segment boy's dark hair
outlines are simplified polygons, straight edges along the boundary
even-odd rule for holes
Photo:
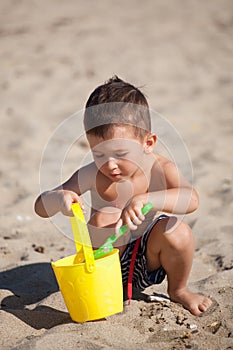
[[[139,89],[115,76],[114,76],[102,85],[98,86],[91,94],[85,106],[84,121],[84,125],[86,133],[100,137],[104,139],[113,135],[114,126],[122,126],[127,125],[133,128],[136,137],[143,138],[151,129],[151,123],[148,103],[145,96]]]

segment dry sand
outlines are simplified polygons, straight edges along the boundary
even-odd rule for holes
[[[233,4],[231,0],[202,0],[108,1],[4,0],[0,2],[1,72],[0,82],[1,100],[1,138],[1,187],[0,260],[1,264],[0,281],[1,308],[0,313],[0,349],[80,349],[104,350],[111,349],[232,349],[233,314],[232,305],[232,218],[233,214],[232,165],[232,90],[233,86],[232,65]],[[211,296],[215,304],[204,317],[195,317],[177,304],[150,303],[135,300],[121,313],[102,321],[80,324],[72,322],[67,311],[51,270],[50,261],[72,254],[74,250],[73,242],[60,233],[50,221],[41,219],[33,213],[33,203],[40,190],[39,183],[39,167],[43,149],[57,126],[70,115],[82,108],[91,90],[115,73],[139,86],[143,85],[151,106],[162,114],[179,130],[190,152],[194,171],[194,183],[200,195],[201,204],[199,210],[186,218],[192,227],[196,240],[195,258],[189,284],[194,290]],[[75,149],[75,154],[64,170],[64,177],[76,169],[87,150],[81,141]],[[51,158],[46,179],[53,186],[56,169]],[[166,294],[166,281],[161,286],[148,288],[145,293],[161,292]],[[64,141],[61,137],[54,150],[58,153]]]

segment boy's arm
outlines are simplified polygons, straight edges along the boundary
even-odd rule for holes
[[[74,191],[66,190],[62,189],[62,185],[58,187],[48,191],[43,192],[36,200],[35,205],[35,212],[40,216],[44,218],[52,217],[54,215],[60,211],[61,212],[65,215],[71,215],[71,210],[70,212],[71,205],[72,203],[79,202],[81,206],[82,205],[81,201],[77,193],[73,192]]]
[[[76,171],[66,182],[59,186],[51,190],[43,192],[36,200],[35,205],[35,212],[40,216],[45,218],[50,217],[54,215],[60,211],[65,215],[72,215],[71,207],[72,203],[78,202],[83,208],[83,204],[81,199],[79,196],[89,190],[90,190],[93,184],[94,174],[96,175],[96,172],[94,170],[93,163],[92,163]]]
[[[153,184],[153,178],[155,183],[158,176],[158,165],[154,166],[151,173],[151,179],[152,185],[149,192],[137,195],[132,198],[122,213],[122,220],[131,230],[135,230],[142,222],[145,219],[141,212],[142,207],[148,202],[152,203],[155,211],[159,211],[164,212],[178,214],[185,214],[193,212],[197,209],[199,200],[197,192],[182,175],[177,168],[175,164],[168,160],[162,163],[163,185],[157,188]]]
[[[174,163],[170,161],[166,161],[163,167],[164,180],[165,184],[165,189],[157,191],[151,191],[148,196],[148,201],[151,201],[154,205],[155,209],[159,211],[164,211],[169,213],[180,214],[185,214],[190,213],[194,211],[198,208],[199,202],[198,195],[196,191],[191,185],[184,177]],[[153,174],[153,168],[152,171],[152,178],[154,174]]]

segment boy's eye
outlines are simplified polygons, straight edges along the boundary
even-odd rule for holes
[[[127,152],[123,152],[121,153],[116,153],[116,157],[123,157],[127,155],[129,153]]]
[[[96,158],[101,158],[105,155],[102,154],[94,154]]]

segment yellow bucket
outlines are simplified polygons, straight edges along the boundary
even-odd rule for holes
[[[75,240],[77,254],[64,258],[52,263],[52,267],[54,271],[58,284],[66,305],[72,319],[77,322],[84,322],[104,318],[123,311],[123,292],[121,270],[118,249],[114,249],[111,253],[99,259],[94,260],[93,252],[87,226],[81,209],[77,203],[72,205],[74,215],[71,219],[71,222]]]

